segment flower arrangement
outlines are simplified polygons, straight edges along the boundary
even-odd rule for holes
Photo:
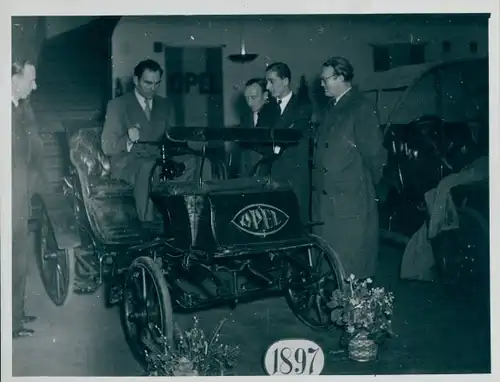
[[[372,281],[370,278],[360,280],[356,279],[352,273],[347,279],[348,287],[343,291],[337,289],[333,292],[332,299],[327,305],[331,310],[331,319],[336,325],[345,327],[346,331],[343,341],[347,340],[347,342],[351,340],[361,333],[365,335],[369,339],[379,343],[383,342],[385,338],[394,334],[391,325],[394,297],[392,292],[387,292],[381,287],[371,287]]]
[[[219,343],[220,332],[222,327],[227,319],[222,320],[208,338],[203,330],[199,328],[199,321],[195,315],[193,327],[189,330],[182,332],[176,324],[174,330],[174,341],[173,345],[169,344],[167,338],[163,336],[159,336],[154,342],[148,340],[147,347],[146,358],[148,365],[149,376],[209,376],[228,375],[229,371],[235,366],[237,356],[239,353],[239,347],[235,347]]]

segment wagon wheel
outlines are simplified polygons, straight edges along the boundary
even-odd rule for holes
[[[287,281],[293,285],[285,291],[288,304],[295,315],[306,325],[314,329],[327,329],[333,326],[330,316],[331,309],[326,305],[330,300],[334,289],[345,289],[345,271],[337,254],[321,237],[310,234],[311,243],[309,247],[303,248],[297,253],[291,254],[285,265],[286,277]]]
[[[489,230],[487,222],[480,213],[473,209],[469,208],[461,208],[457,210],[459,218],[459,228],[454,230],[444,232],[436,237],[432,242],[432,247],[438,267],[444,282],[450,286],[452,291],[459,292],[462,296],[467,292],[476,299],[478,295],[490,296],[487,291],[489,287]]]
[[[145,364],[145,352],[148,348],[144,342],[152,342],[156,345],[155,341],[162,333],[171,344],[173,340],[173,314],[169,290],[164,276],[158,265],[150,257],[138,257],[130,266],[126,275],[123,292],[123,300],[121,312],[121,320],[126,339],[135,357],[141,364]]]
[[[73,248],[61,249],[58,248],[54,232],[45,207],[42,206],[39,216],[39,228],[36,233],[37,237],[35,250],[37,263],[44,287],[50,299],[58,306],[62,306],[68,303],[73,295],[75,280],[75,252]]]

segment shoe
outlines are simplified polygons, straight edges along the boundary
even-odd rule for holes
[[[113,305],[123,300],[123,291],[122,287],[116,286],[112,286],[109,292],[109,305]]]
[[[34,332],[34,330],[23,328],[21,328],[13,332],[13,339],[17,339],[23,337],[29,337],[33,336]]]
[[[29,316],[25,315],[21,320],[21,322],[23,325],[26,324],[31,323],[37,320],[37,317],[35,316]]]

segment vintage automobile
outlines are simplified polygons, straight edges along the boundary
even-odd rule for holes
[[[171,128],[164,142],[141,142],[159,146],[160,182],[154,182],[150,194],[159,213],[157,229],[144,230],[138,223],[132,191],[128,184],[109,178],[109,161],[100,151],[99,129],[67,129],[65,139],[69,161],[69,172],[59,193],[36,195],[33,201],[33,218],[37,220],[40,249],[38,256],[39,267],[46,291],[55,304],[64,305],[73,293],[90,293],[105,285],[107,306],[120,303],[123,328],[131,349],[139,360],[143,360],[145,339],[158,334],[156,328],[172,340],[173,310],[189,312],[210,308],[222,304],[233,304],[275,294],[285,296],[292,311],[304,324],[317,329],[331,327],[326,304],[335,288],[344,288],[345,274],[337,254],[319,237],[308,234],[299,216],[296,198],[289,185],[277,183],[270,177],[259,177],[203,181],[203,165],[197,182],[175,180],[184,169],[175,160],[177,156],[188,153],[201,156],[203,162],[219,166],[206,149],[194,151],[187,146],[186,142],[200,142],[205,148],[212,141],[236,141],[250,150],[279,145],[283,150],[299,141],[302,133],[292,129],[192,128]],[[271,163],[276,157],[271,149],[266,160]]]
[[[400,67],[376,74],[365,82],[364,91],[377,105],[381,127],[384,131],[385,143],[389,153],[388,163],[380,192],[381,225],[384,237],[406,244],[411,237],[430,216],[424,198],[426,192],[437,187],[444,178],[451,174],[456,174],[479,158],[488,156],[489,102],[488,58],[469,58]],[[488,280],[489,271],[485,266],[489,258],[489,232],[488,183],[487,179],[475,184],[461,185],[451,189],[451,194],[458,209],[460,228],[440,235],[432,241],[434,254],[444,279],[455,284],[471,273],[476,274],[475,279]]]

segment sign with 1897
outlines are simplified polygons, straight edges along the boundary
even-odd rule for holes
[[[281,340],[274,343],[267,349],[264,359],[264,368],[268,375],[319,375],[323,370],[325,359],[323,351],[320,346],[312,341],[304,339],[291,339],[287,340]]]

